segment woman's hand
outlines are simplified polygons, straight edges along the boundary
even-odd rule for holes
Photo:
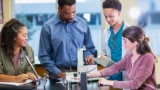
[[[29,80],[29,76],[26,74],[21,74],[15,77],[15,82],[19,82],[20,83],[25,82],[28,78]]]
[[[30,77],[28,78],[34,81],[38,80],[37,79],[35,75],[33,73],[29,72],[26,74]]]
[[[99,79],[98,84],[101,85],[108,85],[113,86],[114,81],[108,80],[104,78],[100,78],[102,79]]]
[[[91,78],[96,77],[100,77],[101,75],[99,71],[94,71],[96,72],[87,73],[87,77]]]

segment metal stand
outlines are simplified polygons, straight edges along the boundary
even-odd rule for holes
[[[49,74],[45,74],[43,78],[39,77],[38,73],[36,71],[30,61],[28,57],[25,55],[25,57],[32,70],[36,77],[37,78],[36,85],[37,88],[35,89],[40,90],[45,90],[45,85],[49,76],[47,75]]]

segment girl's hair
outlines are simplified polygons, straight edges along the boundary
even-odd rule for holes
[[[153,53],[149,45],[148,46],[149,39],[150,38],[146,37],[144,32],[142,28],[138,26],[131,26],[127,28],[123,31],[122,35],[124,35],[122,36],[128,39],[132,42],[136,42],[134,41],[138,42],[137,49],[137,53],[141,54],[142,55],[148,53],[152,53],[154,55],[155,59],[157,59]]]
[[[13,50],[14,40],[16,36],[17,38],[17,34],[22,26],[23,28],[24,26],[24,24],[23,24],[19,21],[15,19],[12,19],[10,20],[4,24],[3,28],[2,26],[1,37],[1,45],[4,50],[5,51],[7,55],[12,56],[13,56],[13,54],[14,48]]]

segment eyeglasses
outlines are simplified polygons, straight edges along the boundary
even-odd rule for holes
[[[113,48],[116,49],[117,48],[116,41],[116,35],[114,35],[113,39],[112,37],[113,41]]]

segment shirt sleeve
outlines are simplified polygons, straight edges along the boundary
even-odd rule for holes
[[[45,68],[45,69],[54,75],[57,75],[60,71],[61,73],[60,69],[56,68],[58,67],[56,66],[54,61],[52,57],[53,50],[51,44],[51,38],[50,40],[51,36],[49,30],[50,29],[49,26],[46,25],[42,27],[40,36],[39,51],[39,58],[40,62]]]
[[[84,39],[84,44],[86,47],[86,52],[85,50],[84,55],[85,59],[88,55],[94,55],[95,51],[95,47],[93,42],[92,39],[89,27],[88,26],[87,24],[87,32],[85,34],[85,39],[84,37],[85,41]]]
[[[108,49],[107,51],[108,48],[106,47],[109,47],[105,45],[108,45],[108,41],[109,35],[107,29],[109,28],[105,28],[103,31],[102,38],[103,38],[102,43],[102,54],[107,55],[107,53]],[[109,57],[109,56],[108,55],[108,57]]]
[[[127,59],[129,58],[129,54],[126,54],[123,58],[123,59],[109,67],[104,69],[100,70],[101,76],[109,76],[114,74],[125,70]]]
[[[32,65],[34,66],[35,62],[34,56],[34,52],[32,48],[30,46],[26,46],[26,50],[27,50],[28,57]],[[31,69],[30,65],[28,65],[26,69],[26,72],[31,71],[29,72],[33,72]]]
[[[155,67],[154,57],[151,55],[146,55],[145,57],[141,58],[142,60],[140,61],[142,61],[139,65],[139,71],[138,69],[134,76],[132,80],[124,81],[114,81],[114,87],[118,88],[122,88],[129,89],[127,88],[132,89],[136,89],[140,88],[143,83],[150,77]]]

